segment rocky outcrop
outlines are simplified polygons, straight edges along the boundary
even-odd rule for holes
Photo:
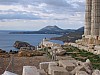
[[[0,57],[6,58],[10,57],[9,53],[4,50],[0,49]]]
[[[1,49],[0,48],[0,53],[6,53],[6,51],[5,51]]]
[[[18,41],[16,41],[13,46],[18,49],[20,49],[22,47],[34,47],[35,50],[35,47],[26,42]]]
[[[18,52],[18,56],[21,57],[26,57],[39,56],[43,56],[44,53],[42,51],[38,51],[34,50],[33,51],[29,50],[22,50]]]
[[[86,62],[84,62],[78,61],[74,59],[73,60],[69,59],[65,59],[67,60],[62,60],[50,62],[41,62],[39,65],[40,69],[42,69],[49,75],[100,75],[100,70],[94,70],[92,67],[91,61],[88,59],[87,58]]]
[[[58,53],[55,54],[58,56],[63,56],[67,53],[65,52],[67,51],[63,50]]]

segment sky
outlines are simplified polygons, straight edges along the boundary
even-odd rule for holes
[[[0,0],[0,30],[23,30],[28,31],[26,30],[33,31],[38,30],[46,26],[52,26],[56,25],[61,28],[64,29],[76,29],[81,27],[84,26],[84,21],[85,5],[85,0]]]

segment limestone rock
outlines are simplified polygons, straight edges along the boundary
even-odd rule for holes
[[[59,65],[64,67],[66,70],[70,71],[74,70],[75,66],[76,65],[71,62],[66,60],[60,60],[59,63]]]
[[[48,68],[48,74],[51,74],[51,68],[50,70],[51,66],[57,66],[57,63],[55,62],[51,62],[53,63],[49,63]]]
[[[40,75],[40,74],[35,66],[23,66],[23,71],[22,75]]]
[[[39,65],[40,69],[44,69],[45,72],[49,72],[48,71],[49,64],[56,65],[56,63],[54,62],[41,62]]]
[[[80,71],[84,71],[88,73],[90,75],[92,74],[92,70],[91,61],[90,63],[89,59],[87,59],[86,62],[81,62],[80,60],[77,64],[77,68],[76,66],[75,68],[72,72],[71,70],[71,74],[73,75],[77,72]]]
[[[1,75],[19,75],[8,71],[6,71]]]
[[[83,66],[78,66],[76,67],[75,68],[75,69],[71,71],[71,74],[74,75],[77,73],[75,72],[82,71],[86,71]]]
[[[100,75],[100,70],[94,70],[92,74],[93,75]]]
[[[40,74],[41,75],[47,75],[47,73],[42,69],[38,69],[38,71]]]
[[[55,66],[50,66],[49,70],[51,73],[51,75],[69,75],[69,72],[65,69],[63,67]]]
[[[0,48],[0,53],[6,53],[6,51],[5,51],[1,49]]]
[[[0,49],[0,57],[6,58],[10,57],[10,54],[4,50]]]
[[[66,52],[67,51],[63,50],[61,51],[55,55],[59,56],[62,56],[66,54]]]
[[[92,65],[89,59],[87,59],[86,62],[85,61],[83,65],[88,74],[92,74],[93,69],[92,66]]]
[[[43,56],[44,53],[41,51],[29,50],[23,50],[18,52],[18,56],[21,57],[26,56],[26,57],[39,56]]]
[[[0,57],[7,58],[11,56],[7,53],[3,53],[5,54],[0,54]]]
[[[76,72],[76,74],[74,75],[89,75],[84,71],[80,71]]]

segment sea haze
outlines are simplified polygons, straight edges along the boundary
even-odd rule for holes
[[[46,38],[57,37],[61,36],[62,35],[50,34],[9,34],[9,31],[0,31],[0,49],[2,49],[7,51],[14,50],[18,50],[14,48],[13,45],[15,41],[22,41],[30,43],[32,45],[37,46],[42,40],[42,39],[46,37]],[[52,41],[56,43],[63,44],[63,42],[62,41],[52,40]]]

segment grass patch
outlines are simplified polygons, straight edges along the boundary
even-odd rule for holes
[[[84,50],[81,50],[76,47],[70,46],[63,46],[63,49],[65,49],[67,54],[68,55],[69,55],[76,59],[77,60],[85,62],[87,60],[85,59],[90,59],[90,60],[92,64],[94,69],[99,69],[100,71],[100,55],[96,55],[92,53],[88,52]]]

